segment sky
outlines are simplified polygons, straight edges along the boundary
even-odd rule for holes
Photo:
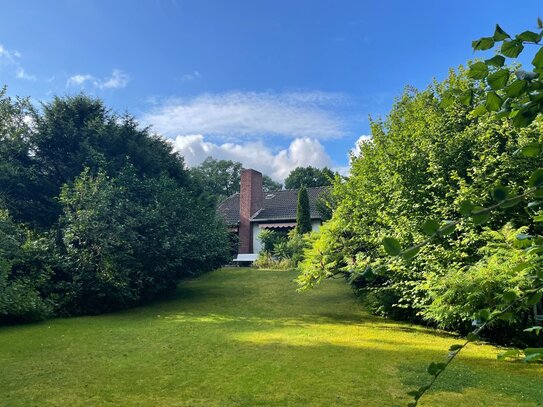
[[[450,69],[477,57],[471,50],[471,40],[492,35],[496,23],[512,34],[535,28],[537,16],[543,17],[543,1],[496,1],[304,0],[54,0],[48,1],[0,0],[0,85],[7,85],[9,95],[29,96],[36,104],[49,101],[55,96],[73,95],[82,92],[103,99],[107,106],[120,113],[128,112],[173,143],[189,166],[199,165],[207,156],[240,161],[248,168],[255,168],[281,181],[297,166],[326,166],[344,172],[348,171],[349,153],[360,139],[370,136],[370,118],[385,117],[406,85],[425,89],[435,78],[442,81]]]

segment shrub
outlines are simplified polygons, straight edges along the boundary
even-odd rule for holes
[[[53,314],[53,305],[44,295],[51,273],[45,262],[49,255],[39,246],[40,240],[34,239],[18,225],[13,223],[6,211],[0,210],[0,323],[22,323],[44,319]]]
[[[72,187],[64,187],[60,200],[64,208],[64,214],[61,221],[62,242],[69,270],[65,287],[63,309],[69,314],[94,313],[127,307],[155,297],[159,293],[173,289],[180,278],[194,275],[210,270],[227,261],[229,252],[228,235],[225,227],[217,218],[214,207],[196,199],[185,189],[177,187],[169,177],[139,179],[129,166],[117,178],[111,178],[102,173],[93,176],[87,171],[77,178]]]
[[[286,242],[287,238],[287,233],[283,231],[278,231],[267,229],[263,229],[258,236],[262,244],[262,251],[267,253],[272,254],[276,245],[282,242]]]
[[[465,333],[470,332],[475,313],[484,308],[497,306],[502,298],[495,293],[515,292],[520,294],[524,288],[530,287],[529,275],[530,270],[522,267],[529,258],[522,246],[523,241],[517,239],[517,234],[525,232],[527,228],[514,229],[511,225],[507,225],[499,231],[487,231],[482,234],[488,242],[478,251],[483,258],[471,266],[454,268],[444,275],[429,275],[424,284],[424,288],[428,294],[431,302],[422,312],[423,317],[427,320],[437,324],[440,328],[453,329]],[[530,314],[517,315],[513,321],[494,321],[484,333],[491,338],[506,340],[522,336],[522,330],[528,326]]]

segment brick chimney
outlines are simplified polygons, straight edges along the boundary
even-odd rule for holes
[[[262,174],[256,170],[250,169],[243,169],[241,173],[240,196],[240,213],[239,236],[239,254],[253,253],[252,234],[250,219],[258,210],[262,208],[263,202],[263,193]]]

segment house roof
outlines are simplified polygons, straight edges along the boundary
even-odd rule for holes
[[[283,190],[264,192],[263,207],[252,216],[251,221],[260,221],[295,220],[296,218],[298,195],[298,189],[292,189],[290,190]],[[237,193],[228,198],[219,205],[218,210],[224,217],[228,224],[237,224],[239,220],[240,195]],[[316,205],[317,199],[328,187],[317,187],[315,188],[307,188],[310,206],[310,215],[311,219],[322,219]]]
[[[222,202],[218,206],[218,213],[222,214],[227,224],[232,225],[239,223],[240,215],[240,193],[236,193]]]

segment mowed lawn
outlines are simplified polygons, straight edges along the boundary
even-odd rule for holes
[[[240,269],[221,269],[193,281],[182,283],[174,296],[151,305],[108,315],[51,320],[32,325],[0,328],[0,406],[383,406],[405,405],[409,399],[405,393],[425,383],[430,378],[425,372],[428,362],[443,360],[449,346],[459,341],[450,335],[412,325],[393,322],[368,315],[357,303],[347,286],[341,281],[330,281],[310,292],[296,293],[295,273]],[[421,406],[543,406],[543,367],[495,360],[498,349],[485,345],[471,345],[441,378]]]

